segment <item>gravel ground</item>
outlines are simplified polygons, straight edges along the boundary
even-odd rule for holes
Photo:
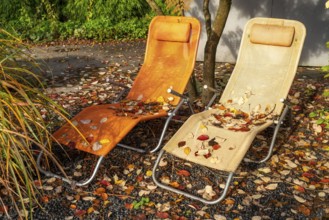
[[[239,219],[329,219],[329,162],[328,131],[323,128],[320,132],[309,115],[310,112],[328,106],[328,99],[322,96],[323,91],[328,88],[328,80],[323,80],[323,75],[318,68],[308,67],[299,67],[297,77],[291,89],[289,97],[293,105],[291,117],[293,126],[282,128],[273,156],[267,163],[259,164],[243,162],[235,177],[226,199],[217,205],[206,205],[156,187],[151,178],[152,168],[157,154],[141,154],[117,147],[109,153],[102,165],[94,181],[87,187],[74,187],[53,178],[43,178],[41,188],[44,193],[40,198],[41,209],[37,204],[29,215],[36,219]],[[33,52],[35,56],[47,69],[44,74],[44,80],[47,86],[47,93],[74,115],[83,108],[95,103],[110,103],[121,90],[109,85],[108,78],[122,83],[131,84],[143,61],[145,41],[130,41],[99,44],[90,42],[51,44],[34,47]],[[166,156],[160,170],[162,176],[169,177],[169,184],[195,192],[211,184],[212,180],[220,181],[225,174],[176,159]],[[83,179],[95,164],[95,157],[69,150],[71,161],[60,152],[55,153],[63,163],[68,175],[76,179]],[[124,141],[146,147],[152,145],[161,128],[162,121],[154,121],[140,124]],[[251,158],[257,158],[268,144],[271,129],[267,129],[258,136],[247,156]],[[216,66],[216,76],[219,87],[224,85],[235,65],[219,62]],[[198,62],[195,69],[197,80],[202,80],[202,63]],[[169,129],[167,141],[179,127],[180,123],[173,123]],[[19,216],[11,208],[9,215],[15,220]],[[214,184],[214,190],[217,195],[221,189]],[[9,219],[4,214],[0,212],[0,218]],[[199,105],[196,100],[194,107],[199,111]],[[187,171],[190,175],[182,175],[182,170]],[[182,114],[186,113],[183,109]]]

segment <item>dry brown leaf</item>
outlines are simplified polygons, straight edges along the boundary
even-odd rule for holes
[[[278,184],[276,183],[272,183],[274,184],[270,184],[265,187],[266,189],[271,190],[275,190],[277,188]]]
[[[297,201],[301,203],[305,203],[307,201],[305,199],[296,195],[294,195],[294,197]]]

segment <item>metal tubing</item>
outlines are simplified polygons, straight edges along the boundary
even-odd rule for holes
[[[176,113],[186,100],[184,99],[182,99],[173,111],[167,114],[169,115],[167,119],[166,120],[165,124],[162,131],[157,145],[151,150],[148,152],[152,153],[156,152],[161,146],[166,132],[170,122],[172,118],[173,117],[174,117]],[[118,146],[121,147],[138,152],[142,153],[146,153],[146,151],[137,147],[135,147],[119,143]]]
[[[188,98],[184,95],[176,91],[171,88],[169,88],[168,87],[167,92],[179,97],[183,99],[187,99]]]
[[[277,135],[278,135],[279,129],[281,125],[289,110],[289,106],[287,105],[286,105],[279,119],[274,131],[270,146],[268,152],[267,156],[263,159],[258,162],[258,163],[262,163],[265,162],[271,157],[274,147]]]
[[[42,173],[48,177],[54,177],[63,180],[63,181],[73,185],[80,186],[84,186],[88,184],[94,179],[102,161],[103,161],[104,157],[105,156],[100,156],[95,167],[93,172],[89,179],[82,181],[77,182],[64,177],[53,173],[49,171],[44,170],[41,166],[40,164],[41,158],[43,154],[43,150],[41,150],[38,156],[37,161],[37,167],[41,173]]]
[[[207,110],[209,110],[213,103],[219,95],[218,93],[214,93],[214,94],[210,100],[205,108]]]
[[[206,110],[210,109],[210,108],[217,97],[219,96],[220,92],[219,90],[218,92],[218,90],[207,85],[204,85],[203,88],[206,89],[210,90],[210,91],[214,92],[214,94],[210,100],[205,108]]]
[[[135,147],[120,143],[118,143],[117,146],[130,150],[131,150],[141,153],[146,153],[146,150],[139,148]]]
[[[192,199],[197,200],[206,204],[211,205],[216,204],[223,200],[225,198],[229,188],[229,186],[233,178],[233,172],[230,172],[227,179],[223,192],[220,197],[215,200],[207,200],[200,197],[184,191],[171,187],[167,185],[163,184],[156,179],[156,170],[163,154],[164,154],[164,150],[161,150],[158,156],[154,166],[153,168],[152,175],[153,180],[156,184],[157,185],[162,188],[176,193],[181,194],[187,197]]]

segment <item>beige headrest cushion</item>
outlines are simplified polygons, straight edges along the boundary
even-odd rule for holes
[[[191,28],[190,23],[176,23],[158,22],[154,33],[154,38],[157,40],[161,41],[180,42],[185,43],[189,42],[190,34],[190,30]]]
[[[252,28],[251,26],[250,40],[252,43],[259,44],[278,46],[290,47],[293,41],[294,37],[295,30],[294,27],[288,26],[275,25],[259,24],[253,24]]]

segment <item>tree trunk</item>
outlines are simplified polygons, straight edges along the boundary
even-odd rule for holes
[[[204,84],[215,88],[215,75],[216,53],[218,44],[226,23],[227,18],[231,7],[232,0],[220,0],[219,6],[213,23],[211,28],[211,16],[209,10],[209,0],[204,0],[203,10],[205,18],[207,37],[207,41],[205,46],[204,55],[203,76],[203,80]],[[211,98],[214,93],[208,90],[204,90],[202,94],[202,103],[207,104]]]
[[[154,12],[158,15],[164,15],[164,14],[161,9],[156,3],[154,0],[146,0],[149,5]]]

